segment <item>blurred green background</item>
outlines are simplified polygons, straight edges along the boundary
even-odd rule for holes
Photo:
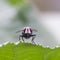
[[[58,42],[56,41],[55,36],[49,31],[51,30],[48,30],[46,26],[45,27],[43,22],[43,24],[42,25],[42,21],[44,22],[44,20],[42,18],[44,17],[41,17],[43,13],[41,11],[39,15],[38,12],[37,8],[34,7],[36,6],[32,5],[34,4],[29,1],[31,0],[0,0],[0,44],[3,44],[8,41],[14,42],[18,42],[18,38],[21,33],[16,34],[16,31],[21,30],[23,27],[28,26],[32,27],[33,28],[38,30],[37,34],[36,32],[37,36],[35,40],[36,44],[41,44],[45,47],[46,46],[52,47],[52,48],[56,46]],[[27,40],[24,41],[28,42],[31,42],[31,39]]]

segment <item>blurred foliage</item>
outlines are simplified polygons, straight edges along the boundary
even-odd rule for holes
[[[4,0],[6,1],[12,5],[15,6],[20,6],[26,4],[27,0]]]
[[[7,45],[3,45],[0,49],[0,60],[60,60],[60,48],[51,49],[49,48],[43,48],[43,47],[38,45],[34,45],[30,43],[23,43],[21,42],[17,45],[16,45],[12,43],[8,43]]]
[[[19,20],[23,22],[23,24],[27,24],[29,20],[28,19],[28,14],[30,10],[30,8],[27,2],[27,0],[6,0],[7,2],[11,4],[11,5],[16,7],[17,5],[18,9],[17,17],[14,19]],[[18,19],[16,19],[16,18],[17,18]]]
[[[28,6],[24,6],[26,7],[22,7],[18,12],[17,16],[18,20],[22,21],[25,25],[26,24],[30,21],[28,20],[29,18],[28,19],[29,15],[30,7]]]

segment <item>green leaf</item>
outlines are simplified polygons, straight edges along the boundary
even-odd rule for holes
[[[0,60],[60,60],[60,48],[51,49],[49,48],[43,48],[43,47],[38,45],[34,45],[30,43],[21,43],[21,42],[17,45],[16,45],[12,43],[8,43],[7,45],[2,45],[4,46],[0,47]]]

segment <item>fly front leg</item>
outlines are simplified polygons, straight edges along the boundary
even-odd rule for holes
[[[23,35],[22,38],[23,42],[25,42],[23,38]]]
[[[21,39],[22,35],[19,35],[19,42]]]
[[[32,35],[32,40],[30,41],[34,44],[35,44],[34,40],[36,36],[37,35]]]
[[[19,42],[21,39],[24,43],[23,35],[20,35],[19,38]]]

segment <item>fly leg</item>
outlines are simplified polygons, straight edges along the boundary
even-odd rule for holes
[[[36,36],[37,35],[32,35],[32,40],[30,41],[34,44],[35,44],[34,40]]]
[[[19,42],[21,39],[22,35],[19,35]]]
[[[25,42],[23,38],[23,35],[22,38],[23,42]]]
[[[24,42],[23,35],[20,35],[19,38],[19,42],[21,39],[21,37],[23,42]]]

